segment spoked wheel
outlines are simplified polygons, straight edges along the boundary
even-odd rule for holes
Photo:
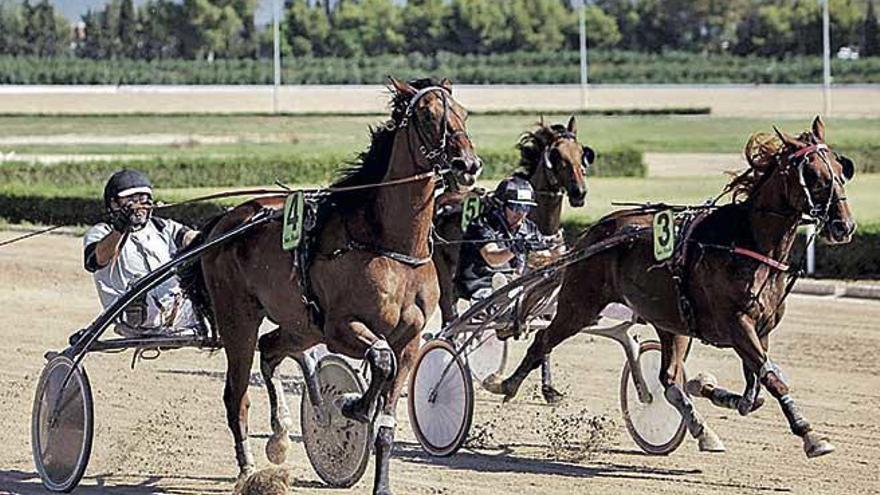
[[[31,430],[33,459],[44,486],[52,492],[69,492],[78,485],[86,469],[90,456],[94,430],[93,399],[89,381],[84,368],[76,366],[70,358],[58,354],[45,365],[37,386],[33,408]]]
[[[324,482],[333,487],[348,488],[357,483],[364,474],[370,456],[371,425],[346,418],[341,412],[336,404],[338,399],[348,393],[364,394],[365,386],[357,373],[341,356],[331,355],[324,355],[318,363],[317,377],[324,406],[321,415],[313,406],[308,394],[304,391],[301,403],[301,424],[303,439],[308,457],[317,474]]]
[[[464,364],[452,346],[446,340],[434,340],[423,347],[417,360],[411,376],[408,396],[409,416],[416,438],[424,450],[433,456],[444,457],[454,454],[466,440],[471,424],[473,415],[474,395],[471,377]]]
[[[647,341],[640,344],[638,363],[651,397],[649,402],[641,402],[631,372],[630,363],[626,363],[622,372],[620,388],[620,404],[627,430],[635,442],[644,452],[655,455],[666,455],[677,449],[684,439],[686,432],[686,425],[683,417],[665,398],[663,385],[659,382],[659,374],[661,363],[661,344],[656,341]]]
[[[508,342],[500,340],[497,336],[495,331],[490,329],[485,329],[482,333],[471,341],[465,349],[467,366],[477,381],[481,383],[488,377],[493,374],[499,374],[503,373],[507,361],[508,353]]]

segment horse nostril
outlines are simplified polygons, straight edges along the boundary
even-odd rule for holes
[[[839,239],[847,236],[851,234],[854,230],[854,225],[849,224],[841,220],[834,220],[831,224],[831,230],[834,237]]]

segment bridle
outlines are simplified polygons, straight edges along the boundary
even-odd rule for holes
[[[449,103],[454,100],[449,90],[441,86],[428,86],[417,91],[410,99],[399,123],[395,124],[390,124],[389,128],[393,128],[399,131],[408,128],[412,123],[418,142],[415,149],[431,166],[435,176],[445,177],[452,169],[449,157],[449,151],[450,141],[460,135],[466,135],[465,130],[459,129],[450,132],[449,113],[459,116]],[[435,92],[439,94],[443,103],[443,112],[441,120],[441,133],[439,142],[436,146],[432,146],[432,138],[420,123],[415,112],[418,104],[425,96]],[[412,134],[407,134],[407,144],[411,160],[416,158],[412,140]]]
[[[804,213],[820,226],[826,223],[830,214],[830,208],[833,203],[846,202],[846,197],[836,194],[834,190],[835,182],[843,186],[844,180],[835,174],[829,158],[830,148],[822,142],[804,147],[789,155],[788,160],[789,166],[795,167],[797,171],[799,184],[802,189],[808,210]],[[828,184],[827,198],[823,204],[819,204],[806,183],[804,171],[809,163],[809,157],[816,153],[821,159],[827,170],[831,179]]]
[[[535,193],[539,195],[560,197],[564,194],[557,174],[558,167],[555,167],[551,159],[550,155],[553,150],[558,148],[559,144],[564,141],[569,140],[577,143],[577,139],[575,135],[570,132],[566,131],[561,133],[546,147],[542,153],[542,164],[549,173],[545,174],[550,190],[539,190]],[[589,169],[589,165],[583,157],[579,165],[583,174],[585,177]]]
[[[801,148],[787,155],[781,150],[774,155],[774,167],[762,175],[750,194],[751,196],[767,183],[777,168],[780,174],[786,176],[793,171],[797,174],[798,182],[804,197],[805,207],[799,210],[793,206],[786,211],[764,209],[765,212],[783,216],[787,216],[796,213],[807,217],[806,222],[816,224],[820,229],[829,219],[831,204],[847,201],[847,197],[838,195],[834,190],[835,183],[844,184],[844,180],[835,174],[829,158],[830,147],[823,143],[815,143]],[[828,185],[828,192],[824,202],[819,202],[807,184],[804,172],[810,163],[810,157],[815,154],[819,155],[831,178]],[[788,181],[783,182],[788,197]]]
[[[461,134],[466,134],[465,130],[455,130],[450,133],[449,113],[456,113],[449,103],[454,100],[448,89],[439,86],[429,86],[418,91],[410,99],[399,123],[389,125],[389,129],[393,129],[398,132],[404,130],[411,125],[415,132],[407,134],[407,145],[411,161],[416,162],[416,151],[431,165],[431,171],[416,174],[412,176],[393,180],[395,185],[427,179],[436,181],[438,176],[445,182],[452,169],[449,158],[449,148],[450,140]],[[443,103],[443,112],[441,122],[442,130],[438,145],[432,146],[432,137],[420,124],[415,111],[419,101],[427,95],[434,92],[439,93]],[[372,252],[412,267],[419,267],[431,262],[434,250],[433,233],[428,236],[428,254],[424,257],[418,257],[388,249],[378,245],[365,243],[354,239],[349,231],[348,248]],[[413,134],[418,138],[417,148],[413,146]],[[373,185],[379,187],[386,183]]]

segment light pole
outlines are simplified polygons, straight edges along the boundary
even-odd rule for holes
[[[272,97],[273,99],[273,113],[278,113],[279,109],[278,98],[278,93],[281,80],[280,38],[279,17],[279,9],[278,0],[273,0],[273,48],[274,70],[274,80]]]
[[[588,72],[587,49],[586,35],[585,14],[585,4],[584,0],[580,0],[579,7],[579,20],[580,54],[580,68],[581,90],[581,102],[582,108],[586,109],[588,104]]]
[[[823,113],[826,118],[830,116],[831,110],[831,77],[830,54],[830,25],[829,0],[822,0],[823,6],[823,104]]]
[[[823,20],[823,113],[826,118],[830,116],[831,110],[831,77],[830,54],[830,23],[829,0],[821,0],[823,10],[822,14]],[[815,273],[816,246],[815,239],[815,225],[811,224],[807,226],[805,234],[808,241],[810,241],[806,248],[806,268],[807,274],[811,275]]]

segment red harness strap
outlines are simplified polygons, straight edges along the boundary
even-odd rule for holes
[[[800,158],[810,153],[816,152],[824,150],[828,150],[828,146],[823,143],[818,143],[820,144],[811,145],[800,149],[794,153],[789,156],[793,159]]]
[[[754,251],[739,247],[734,247],[732,251],[733,253],[752,258],[769,266],[783,272],[786,272],[790,270],[790,265],[773,259]]]

